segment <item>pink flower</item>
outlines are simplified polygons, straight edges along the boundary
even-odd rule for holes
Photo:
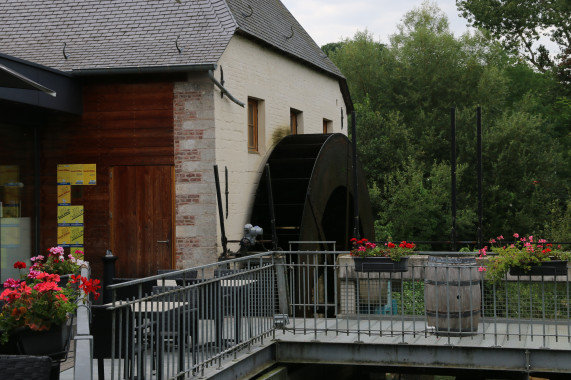
[[[496,240],[494,239],[490,239],[490,243],[492,244],[496,243]]]
[[[544,239],[540,239],[537,241],[541,244],[545,243],[548,241]]]
[[[8,278],[3,284],[4,288],[16,288],[20,285],[20,281],[12,278]]]
[[[482,272],[487,270],[485,267],[481,266],[478,268],[479,273],[480,272]]]
[[[529,241],[532,242],[533,242],[533,236],[529,236]]]
[[[518,238],[519,238],[519,234],[518,233],[514,233],[513,236],[513,237]]]
[[[496,238],[499,240],[503,240],[504,239],[503,235],[501,235]]]
[[[38,278],[38,277],[42,272],[31,269],[28,274],[27,277],[31,279],[33,279]]]
[[[50,251],[50,256],[62,256],[64,252],[64,248],[59,246],[55,247],[53,247],[48,249],[49,253]]]

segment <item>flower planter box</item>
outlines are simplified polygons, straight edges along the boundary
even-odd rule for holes
[[[355,272],[404,272],[408,271],[408,261],[409,257],[402,257],[400,261],[396,262],[392,261],[390,257],[354,257]]]
[[[525,271],[525,269],[520,267],[510,267],[509,274],[513,276],[547,276],[554,275],[559,276],[567,274],[567,261],[561,260],[552,260],[550,261],[545,261],[539,266],[533,265],[529,271]]]
[[[69,348],[69,343],[71,338],[73,317],[62,325],[52,326],[50,330],[44,331],[33,331],[28,328],[24,328],[14,334],[21,355],[28,355],[49,356],[54,361],[61,361],[66,359]]]

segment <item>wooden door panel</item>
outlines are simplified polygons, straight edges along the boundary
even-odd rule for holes
[[[173,238],[173,169],[169,166],[123,166],[112,168],[111,189],[111,230],[113,252],[118,257],[116,271],[118,277],[142,277],[156,274],[157,269],[172,268],[173,246],[172,242]],[[167,240],[169,243],[160,243]]]

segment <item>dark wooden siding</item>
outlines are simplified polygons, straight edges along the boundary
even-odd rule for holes
[[[72,186],[72,205],[84,205],[84,241],[86,258],[91,262],[95,278],[102,275],[102,257],[110,246],[109,201],[109,179],[110,167],[125,165],[174,165],[173,122],[173,80],[149,81],[125,80],[119,81],[115,79],[105,79],[104,83],[86,82],[83,88],[84,112],[81,117],[59,117],[41,130],[42,153],[41,158],[41,252],[57,243],[57,164],[97,164],[97,186]]]

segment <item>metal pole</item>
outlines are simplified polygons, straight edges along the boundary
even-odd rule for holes
[[[356,116],[355,111],[351,111],[352,119],[352,146],[353,150],[352,154],[353,170],[353,193],[354,207],[354,226],[353,237],[357,239],[361,238],[360,237],[359,226],[359,214],[358,191],[357,154],[357,145],[356,120]]]
[[[224,219],[222,203],[221,197],[220,182],[219,178],[218,165],[214,165],[214,171],[216,190],[218,205],[218,210],[220,223],[221,233],[221,239],[223,251],[222,257],[225,258],[227,257],[227,239],[225,233]]]
[[[456,165],[456,112],[455,108],[451,108],[451,197],[452,219],[451,239],[452,243],[452,251],[457,251],[456,242]]]
[[[482,136],[481,113],[481,106],[477,106],[477,165],[478,187],[478,228],[477,235],[478,245],[478,249],[481,249],[483,246],[483,231],[482,227],[483,213],[483,181],[482,158]]]
[[[228,218],[229,208],[229,191],[228,170],[226,166],[225,167],[225,192],[226,210],[226,218]]]

